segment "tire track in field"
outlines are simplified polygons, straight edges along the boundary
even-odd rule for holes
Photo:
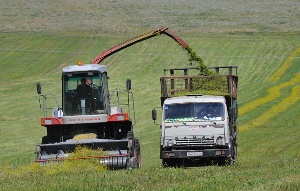
[[[272,87],[267,90],[267,96],[257,99],[252,101],[240,108],[239,113],[242,115],[248,112],[257,108],[257,107],[279,98],[281,95],[281,89],[291,86],[294,86],[292,92],[290,96],[285,98],[278,104],[274,106],[269,110],[264,113],[254,120],[238,128],[243,131],[255,127],[259,126],[265,123],[271,118],[284,111],[289,107],[290,107],[300,99],[300,86],[298,85],[300,81],[300,73],[298,73],[288,81]],[[278,68],[274,74],[268,79],[268,82],[277,82],[290,66],[300,53],[300,48],[298,48],[290,55],[288,57],[285,61],[280,68]]]
[[[300,100],[300,85],[297,85],[293,87],[291,95],[282,100],[280,103],[274,106],[270,109],[251,122],[242,126],[239,127],[240,132],[241,131],[245,131],[251,128],[254,128],[260,126],[268,121],[268,120],[282,112],[283,112],[294,104],[298,101]]]

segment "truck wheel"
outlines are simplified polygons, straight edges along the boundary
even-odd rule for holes
[[[176,161],[176,159],[162,159],[162,163],[163,167],[176,167],[177,166]]]
[[[236,144],[233,148],[233,153],[232,160],[233,164],[236,164],[237,162],[237,148]]]
[[[163,167],[169,167],[168,159],[162,159],[162,163]]]
[[[227,166],[228,165],[232,165],[236,163],[237,163],[237,146],[235,145],[234,144],[232,152],[231,157],[227,158],[226,161]]]

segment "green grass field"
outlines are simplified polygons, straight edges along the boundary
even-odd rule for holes
[[[32,7],[22,1],[1,2],[0,56],[1,60],[0,91],[1,100],[0,105],[0,190],[300,190],[300,144],[299,140],[300,106],[300,50],[299,15],[296,8],[299,4],[296,0],[277,4],[272,1],[266,1],[259,6],[253,2],[246,4],[252,8],[247,11],[243,4],[235,5],[236,1],[221,1],[216,5],[216,1],[204,1],[203,7],[192,1],[183,3],[176,1],[170,4],[163,0],[160,7],[158,1],[150,1],[148,10],[142,11],[147,1],[141,1],[135,4],[129,0],[123,2],[113,1],[102,1],[84,4],[69,1],[60,7],[58,2],[48,3],[32,0],[36,4]],[[110,90],[125,89],[125,82],[129,77],[132,81],[132,91],[134,92],[136,115],[135,135],[140,139],[142,156],[142,169],[109,171],[84,164],[72,165],[68,168],[55,166],[41,167],[34,165],[34,147],[46,133],[39,120],[42,116],[35,84],[41,82],[43,93],[52,93],[61,99],[60,86],[61,67],[76,64],[79,59],[88,64],[101,52],[127,39],[161,27],[161,25],[168,26],[186,41],[190,46],[204,61],[207,66],[238,66],[239,82],[238,96],[239,108],[238,163],[232,166],[209,166],[186,168],[163,168],[159,159],[160,127],[152,122],[151,109],[160,106],[160,78],[163,74],[163,69],[173,67],[190,67],[186,51],[165,34],[137,44],[113,55],[103,62],[108,68]],[[139,20],[138,13],[148,15]],[[62,13],[63,7],[68,7],[69,12]],[[95,16],[108,19],[97,20]],[[276,13],[270,7],[279,9]],[[230,6],[234,7],[236,11],[232,12]],[[99,12],[92,11],[100,7]],[[121,14],[114,14],[116,9]],[[169,10],[169,15],[162,10]],[[260,24],[254,19],[261,19]],[[242,20],[236,19],[239,14]],[[28,10],[21,13],[21,9]],[[194,14],[188,16],[189,11]]]

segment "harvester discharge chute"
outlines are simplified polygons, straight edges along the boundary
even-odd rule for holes
[[[140,42],[151,38],[157,36],[161,34],[164,34],[170,37],[177,42],[181,46],[185,49],[188,48],[188,44],[182,39],[178,36],[171,30],[167,27],[163,27],[163,28],[158,29],[135,37],[127,40],[103,52],[96,57],[91,63],[94,64],[98,64],[104,60],[104,59],[113,54],[121,50]]]

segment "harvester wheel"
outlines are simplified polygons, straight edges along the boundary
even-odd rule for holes
[[[41,158],[41,150],[40,146],[36,146],[35,151],[37,161],[38,160]]]
[[[138,168],[141,168],[142,164],[141,159],[141,154],[139,150],[138,159],[137,157],[138,163]]]
[[[141,156],[140,147],[139,140],[137,139],[135,139],[134,146],[134,157],[136,157],[138,164],[137,168],[141,168]]]
[[[42,139],[42,144],[47,144],[51,141],[50,140],[48,136],[44,136]]]
[[[128,159],[126,163],[127,169],[133,169],[138,168],[138,159],[134,157],[132,157]]]
[[[136,139],[135,138],[134,143],[129,149],[131,152],[130,156],[131,156],[127,161],[126,163],[127,169],[141,168],[141,160],[140,145],[138,139]],[[131,139],[130,142],[132,145]]]
[[[60,142],[59,140],[60,139],[52,136],[44,136],[42,139],[42,144],[47,144],[51,143]]]

